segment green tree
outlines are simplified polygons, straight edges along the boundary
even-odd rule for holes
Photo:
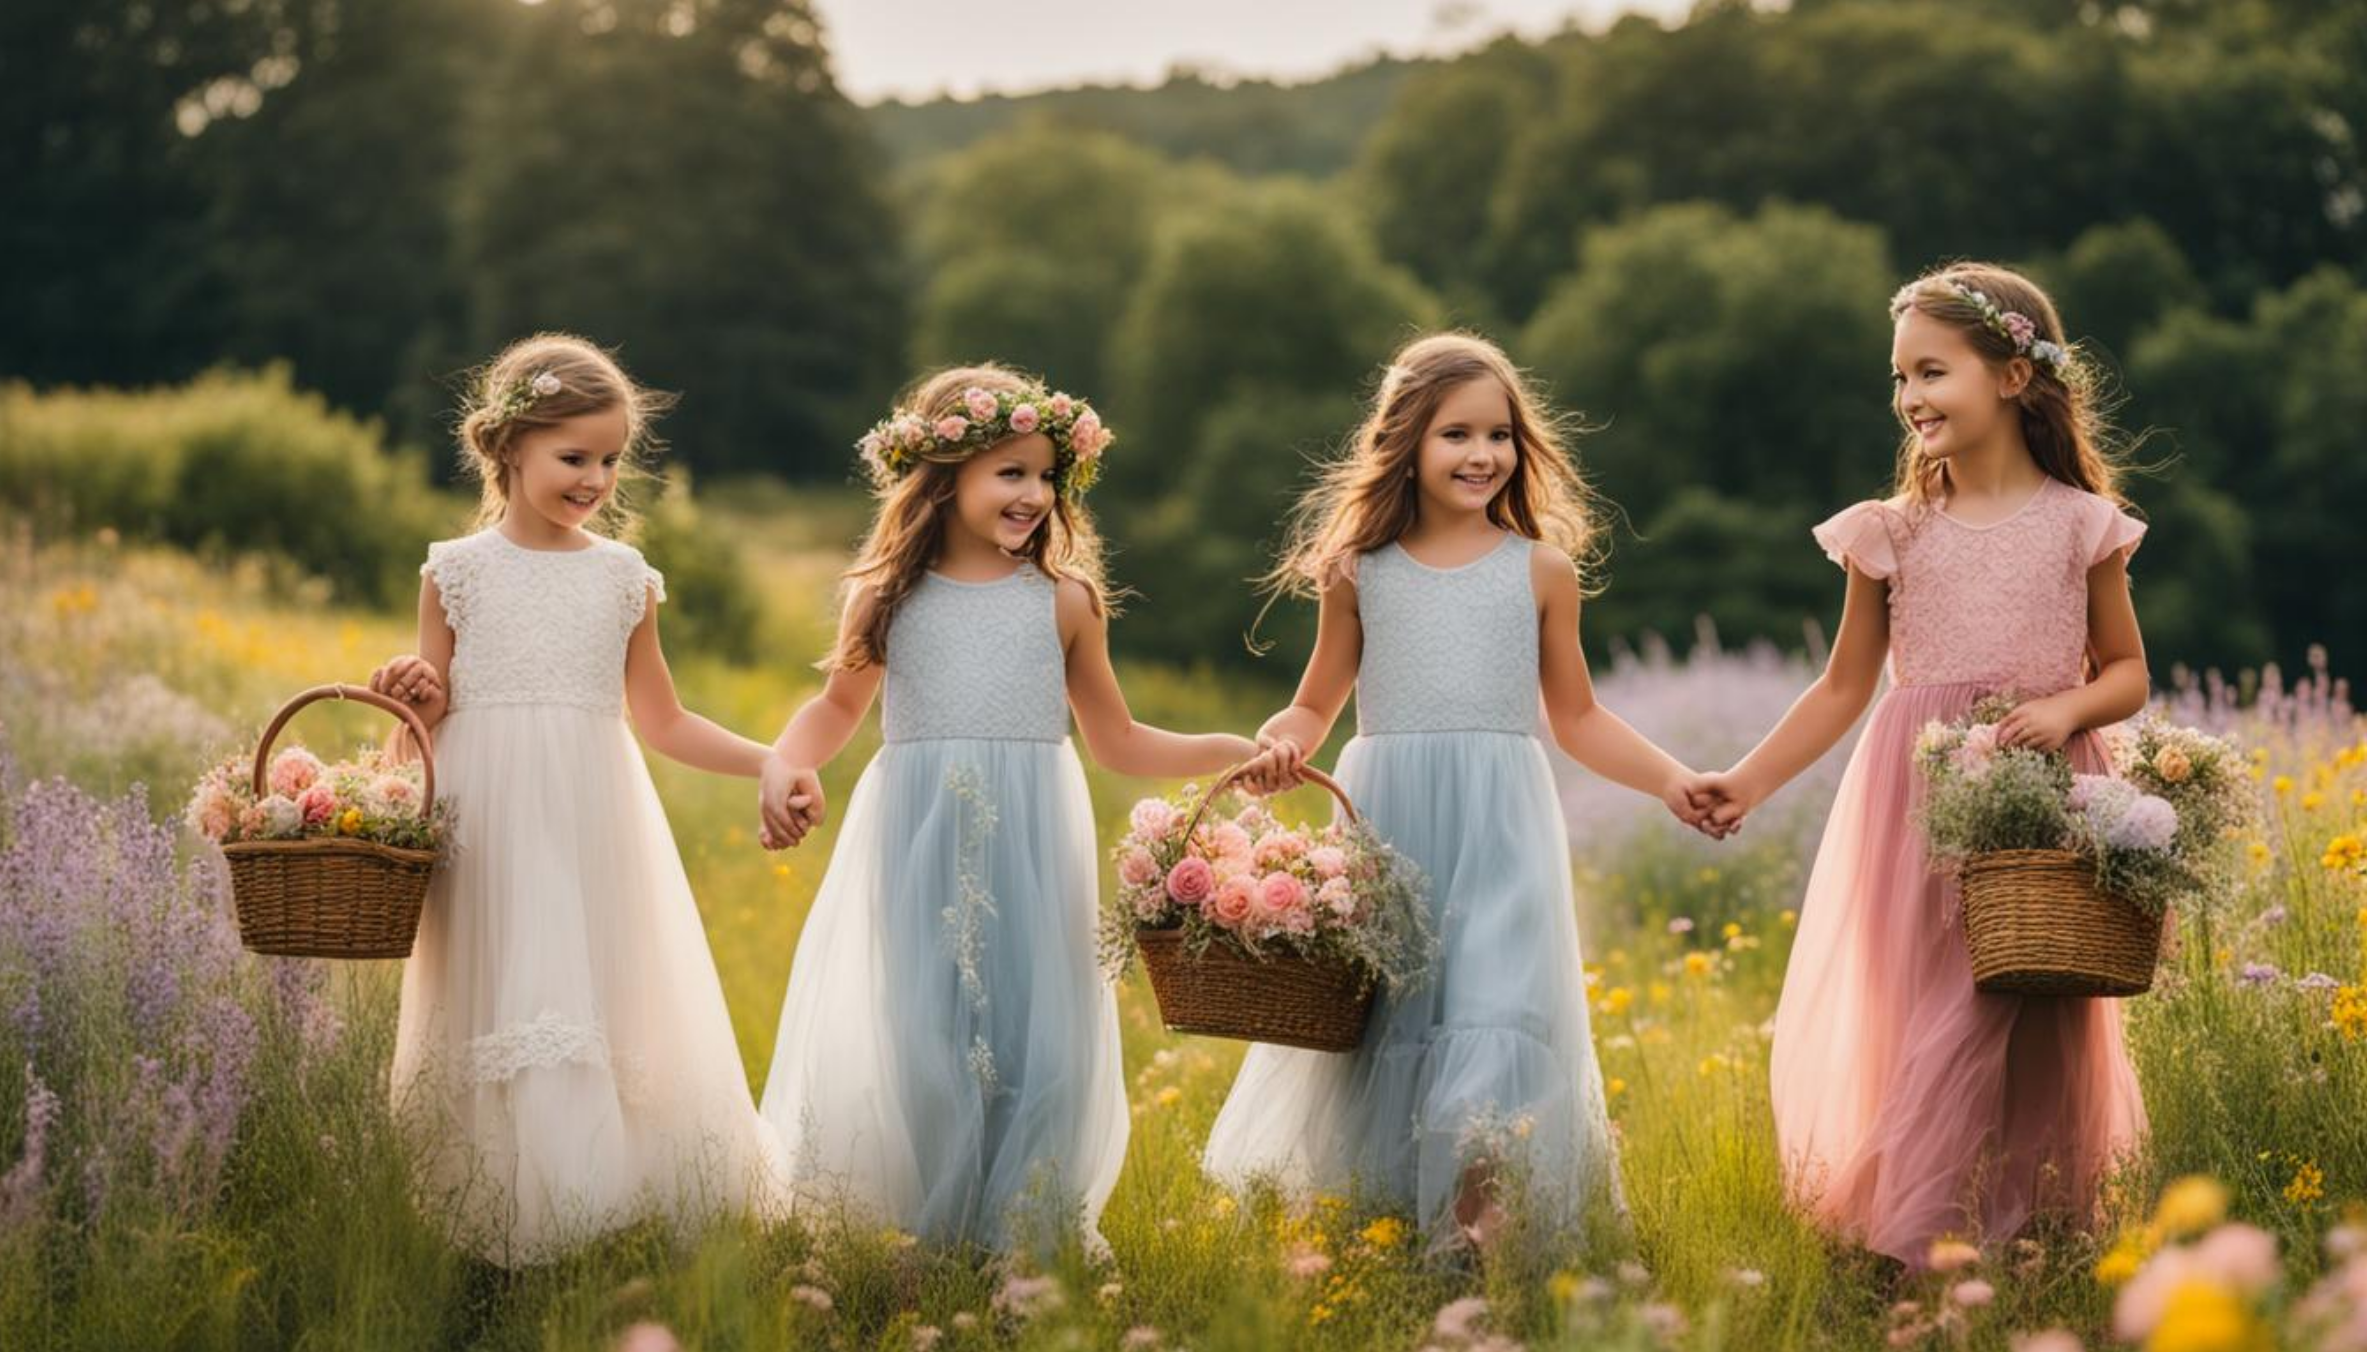
[[[2093,227],[2082,233],[2062,255],[2039,263],[2034,270],[2049,288],[2070,334],[2099,346],[2117,362],[2124,361],[2136,337],[2171,311],[2204,303],[2204,289],[2175,243],[2157,223],[2142,218]]]
[[[905,317],[895,221],[862,129],[831,82],[817,28],[800,0],[552,0],[537,7],[509,7],[507,38],[471,136],[475,149],[465,187],[463,246],[473,330],[480,348],[547,326],[577,329],[620,348],[637,375],[685,395],[667,430],[688,461],[702,468],[761,469],[797,476],[843,473],[846,446],[883,401],[899,373]]]

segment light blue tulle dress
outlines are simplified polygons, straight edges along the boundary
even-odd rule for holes
[[[1235,1184],[1266,1176],[1292,1191],[1352,1189],[1411,1209],[1436,1247],[1454,1242],[1453,1206],[1464,1169],[1486,1160],[1507,1183],[1507,1201],[1550,1232],[1577,1233],[1590,1214],[1622,1211],[1601,1078],[1590,1037],[1566,836],[1545,751],[1538,739],[1538,615],[1530,578],[1532,543],[1514,534],[1483,558],[1453,570],[1426,566],[1394,544],[1361,557],[1355,586],[1363,639],[1357,690],[1358,734],[1340,754],[1336,777],[1377,831],[1429,875],[1431,912],[1442,944],[1438,969],[1427,986],[1378,999],[1360,1049],[1335,1055],[1264,1045],[1252,1048],[1214,1126],[1204,1159],[1212,1175]]]
[[[785,1143],[798,1206],[854,1209],[940,1245],[969,1243],[999,1249],[1034,1243],[1074,1216],[1098,1246],[1097,1218],[1122,1163],[1129,1126],[1114,997],[1097,970],[1093,936],[1099,865],[1085,777],[1068,739],[1065,670],[1050,580],[1027,564],[1005,579],[976,585],[928,575],[901,604],[888,634],[883,694],[884,747],[860,777],[794,960],[762,1111]]]

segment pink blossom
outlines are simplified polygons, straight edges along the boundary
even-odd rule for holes
[[[1127,851],[1120,860],[1118,871],[1121,881],[1130,887],[1141,888],[1155,881],[1159,875],[1157,863],[1148,850],[1136,847]]]
[[[2114,1304],[2113,1321],[2115,1338],[2138,1343],[2148,1337],[2160,1320],[2174,1291],[2189,1281],[2204,1277],[2196,1265],[2191,1248],[2176,1246],[2159,1251],[2142,1269],[2121,1288]]]
[[[1213,846],[1217,852],[1229,858],[1248,863],[1253,857],[1253,841],[1248,831],[1235,822],[1224,822],[1218,826],[1212,835]]]
[[[961,440],[969,430],[969,423],[959,415],[947,415],[936,422],[934,429],[938,438],[943,441],[953,442]]]
[[[1031,404],[1022,403],[1014,407],[1009,418],[1009,424],[1012,432],[1017,435],[1028,435],[1038,430],[1041,420],[1038,410]]]
[[[1290,831],[1277,831],[1256,842],[1254,858],[1261,867],[1272,868],[1283,866],[1305,854],[1308,849],[1308,842],[1302,834]]]
[[[1178,816],[1177,809],[1168,801],[1158,798],[1145,798],[1136,803],[1130,813],[1130,826],[1137,837],[1144,840],[1163,839],[1173,831]]]
[[[2029,346],[2036,336],[2037,331],[2034,322],[2028,317],[2018,312],[2008,312],[2003,315],[2003,322],[2017,346],[2025,348]]]
[[[1079,413],[1072,427],[1070,437],[1071,445],[1078,459],[1090,461],[1098,457],[1105,445],[1105,430],[1096,412],[1088,406]]]
[[[1197,906],[1207,900],[1216,888],[1216,882],[1209,862],[1197,856],[1188,856],[1169,871],[1165,884],[1168,895],[1182,905]]]
[[[1302,1244],[1293,1249],[1286,1257],[1284,1265],[1286,1273],[1294,1279],[1307,1280],[1321,1275],[1331,1268],[1332,1260],[1312,1245]]]
[[[2276,1239],[2268,1233],[2249,1224],[2229,1223],[2214,1230],[2193,1246],[2193,1260],[2198,1272],[2245,1295],[2256,1295],[2274,1285],[2279,1275]]]
[[[294,798],[317,782],[325,768],[319,759],[302,747],[290,747],[277,754],[270,764],[267,777],[270,791]]]
[[[327,784],[315,783],[295,799],[302,813],[304,822],[307,826],[318,825],[330,819],[339,809],[339,804],[333,791]]]
[[[1074,405],[1070,395],[1065,393],[1055,392],[1048,402],[1050,413],[1057,419],[1064,419],[1070,416]]]
[[[1441,1308],[1435,1318],[1433,1330],[1440,1337],[1457,1341],[1470,1341],[1476,1333],[1476,1324],[1484,1318],[1488,1307],[1484,1298],[1473,1296],[1458,1299]]]
[[[1250,919],[1258,904],[1258,885],[1247,877],[1233,877],[1220,884],[1203,912],[1214,921],[1228,928],[1238,929]]]
[[[264,834],[266,827],[266,817],[260,804],[248,804],[239,812],[238,819],[239,832],[242,838],[254,838]]]
[[[235,806],[227,789],[215,780],[205,785],[191,806],[190,821],[206,838],[219,842],[227,837],[236,818]]]
[[[410,779],[397,773],[380,776],[373,783],[369,792],[387,815],[397,817],[417,816],[421,805],[420,790]]]
[[[1950,1290],[1949,1295],[1952,1302],[1962,1307],[1973,1308],[1988,1306],[1995,1298],[1995,1288],[1985,1280],[1969,1279],[1954,1285]]]
[[[2011,1352],[2085,1352],[2083,1345],[2077,1336],[2062,1328],[2052,1328],[2036,1333],[2015,1335],[2011,1342]]]
[[[1346,877],[1334,877],[1323,884],[1317,893],[1317,900],[1343,919],[1352,916],[1355,906],[1352,886]]]
[[[1283,920],[1305,911],[1308,899],[1307,888],[1296,877],[1284,872],[1271,872],[1264,876],[1258,887],[1259,910],[1262,917],[1271,920]]]
[[[1307,856],[1308,862],[1318,876],[1325,879],[1339,879],[1347,870],[1347,858],[1345,852],[1336,846],[1324,845],[1310,850]]]
[[[972,420],[983,423],[992,419],[997,411],[997,400],[993,394],[981,388],[971,387],[964,392],[964,403]]]

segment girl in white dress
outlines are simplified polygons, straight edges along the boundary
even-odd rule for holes
[[[597,347],[573,336],[543,335],[514,344],[484,369],[460,432],[465,457],[484,485],[478,532],[431,546],[422,571],[418,654],[393,659],[372,676],[372,687],[408,701],[434,731],[439,787],[458,812],[453,850],[435,875],[403,986],[392,1083],[398,1109],[426,1132],[425,1202],[449,1210],[461,1244],[503,1266],[545,1261],[571,1243],[654,1214],[688,1226],[723,1209],[776,1210],[783,1197],[777,1140],[755,1112],[699,914],[634,732],[661,754],[707,771],[755,776],[766,749],[681,708],[658,639],[663,580],[632,547],[586,528],[622,517],[615,497],[657,402]]]
[[[1093,928],[1100,866],[1084,776],[1067,738],[1070,712],[1097,762],[1124,775],[1169,777],[1211,773],[1256,751],[1239,735],[1181,736],[1133,721],[1109,663],[1098,542],[1080,500],[1109,437],[1090,407],[997,366],[950,369],[923,381],[861,445],[881,505],[855,566],[826,688],[792,717],[763,772],[762,808],[767,845],[795,845],[821,818],[818,767],[841,750],[882,690],[884,747],[861,775],[793,965],[763,1111],[786,1145],[797,1202],[850,1206],[941,1245],[1035,1248],[1080,1214],[1088,1245],[1123,1158],[1129,1130],[1114,998],[1097,971]]]

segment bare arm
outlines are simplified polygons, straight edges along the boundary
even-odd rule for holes
[[[381,665],[368,680],[369,689],[405,702],[432,735],[449,711],[449,670],[456,640],[434,578],[423,573],[419,598],[415,653],[398,656]],[[418,755],[407,727],[397,727],[388,744],[395,755],[408,759]]]
[[[826,802],[818,776],[819,767],[838,755],[859,727],[884,679],[884,666],[874,662],[858,668],[834,668],[829,672],[823,689],[797,709],[776,739],[760,770],[761,841],[768,850],[796,845],[826,818]],[[842,612],[841,629],[845,633],[866,624],[876,595],[867,587],[852,591]]]
[[[1057,585],[1055,607],[1066,657],[1066,677],[1070,705],[1089,754],[1100,765],[1121,774],[1167,778],[1213,773],[1256,754],[1256,745],[1236,734],[1181,734],[1134,720],[1110,662],[1107,643],[1107,619],[1083,584],[1065,579]]]
[[[1541,544],[1532,550],[1532,582],[1539,600],[1539,681],[1549,727],[1558,746],[1581,764],[1605,778],[1661,800],[1688,823],[1698,825],[1704,813],[1693,805],[1686,788],[1692,772],[1597,701],[1579,639],[1579,614],[1582,598],[1575,566],[1565,554]]]
[[[1250,777],[1252,785],[1271,792],[1292,787],[1300,781],[1296,772],[1306,757],[1323,744],[1354,688],[1362,651],[1362,633],[1354,574],[1345,568],[1335,573],[1319,594],[1318,628],[1314,646],[1291,705],[1271,716],[1261,727],[1256,739],[1264,751],[1259,769]]]
[[[1754,750],[1725,775],[1707,776],[1710,786],[1729,800],[1716,819],[1730,824],[1821,757],[1853,726],[1874,696],[1888,649],[1888,583],[1850,566],[1841,623],[1826,668]]]
[[[668,758],[709,772],[747,777],[757,777],[767,750],[759,743],[729,731],[682,706],[661,647],[658,623],[659,600],[652,586],[643,617],[628,640],[625,673],[626,701],[635,727],[651,749]]]
[[[2111,725],[2142,711],[2150,695],[2150,679],[2128,581],[2126,551],[2116,552],[2091,568],[2087,577],[2089,654],[2097,672],[2094,678],[2082,685],[2020,705],[1998,726],[2000,744],[2027,746],[2047,751],[2058,749],[2079,731]]]

